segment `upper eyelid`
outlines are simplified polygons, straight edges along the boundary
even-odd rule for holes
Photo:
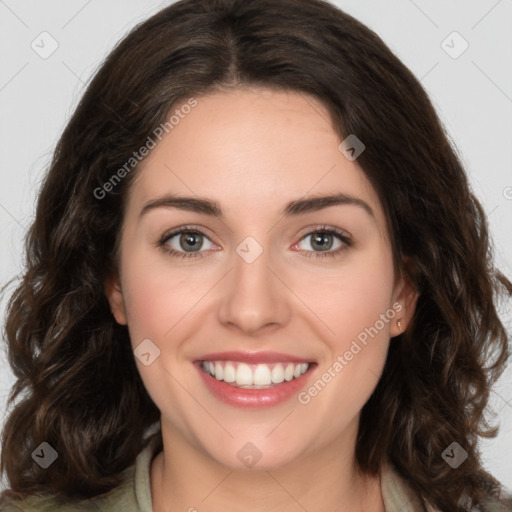
[[[161,241],[165,241],[179,234],[190,232],[202,234],[210,239],[207,229],[202,227],[190,226],[186,225],[181,227],[171,229],[165,232],[160,238]]]

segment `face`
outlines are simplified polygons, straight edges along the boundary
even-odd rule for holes
[[[204,95],[148,155],[129,191],[121,237],[119,274],[107,282],[106,292],[118,323],[127,323],[140,375],[152,399],[160,410],[164,438],[174,439],[184,449],[234,469],[260,457],[258,468],[277,468],[305,457],[338,449],[353,452],[360,411],[375,387],[383,369],[390,339],[404,329],[412,313],[414,295],[408,284],[395,275],[385,216],[377,196],[356,161],[349,161],[338,148],[341,141],[332,128],[327,110],[315,99],[299,93],[241,89],[232,92]]]

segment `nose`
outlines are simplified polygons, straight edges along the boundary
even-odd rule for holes
[[[226,277],[222,293],[221,303],[218,310],[218,319],[225,326],[231,329],[237,329],[246,335],[255,336],[263,332],[269,333],[286,325],[291,317],[291,300],[292,293],[285,285],[286,280],[279,270],[279,266],[271,262],[270,251],[263,250],[262,254],[254,261],[246,260],[235,252],[233,256],[233,267]]]

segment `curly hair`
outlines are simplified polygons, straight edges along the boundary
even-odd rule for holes
[[[54,493],[73,499],[92,497],[119,485],[121,471],[133,463],[144,444],[145,434],[160,416],[143,385],[135,364],[127,328],[116,323],[104,293],[104,280],[116,270],[117,248],[127,192],[137,173],[137,166],[108,190],[104,186],[184,98],[247,85],[303,93],[319,99],[329,111],[333,127],[342,140],[354,132],[367,146],[357,162],[375,189],[386,214],[396,269],[409,275],[420,294],[412,323],[390,348],[382,377],[362,411],[356,449],[358,468],[374,475],[388,459],[423,501],[444,510],[468,510],[499,494],[501,485],[481,467],[477,438],[497,433],[484,417],[491,387],[503,370],[508,356],[508,338],[497,312],[499,297],[512,294],[512,284],[494,268],[484,211],[471,191],[461,163],[423,87],[375,33],[325,0],[180,0],[138,25],[116,46],[93,77],[57,145],[38,198],[35,219],[26,237],[26,269],[8,304],[5,329],[9,361],[16,379],[7,404],[12,407],[2,433],[1,471],[7,475],[11,488],[4,492],[15,499],[37,493]],[[45,440],[60,454],[51,471],[44,471],[30,459],[32,450]],[[469,455],[457,470],[452,470],[440,455],[455,439]],[[405,257],[414,264],[405,268]]]

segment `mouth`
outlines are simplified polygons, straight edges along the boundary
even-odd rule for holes
[[[275,353],[262,353],[258,354],[232,353],[214,354],[195,361],[194,365],[198,370],[202,380],[212,395],[223,402],[236,407],[268,407],[277,405],[297,395],[310,379],[314,369],[318,366],[316,362]]]
[[[300,377],[306,373],[310,367],[310,363],[302,363],[282,362],[267,364],[261,363],[256,365],[233,361],[201,361],[201,367],[203,371],[219,381],[222,381],[232,386],[245,389],[267,389],[285,382],[289,382]]]

